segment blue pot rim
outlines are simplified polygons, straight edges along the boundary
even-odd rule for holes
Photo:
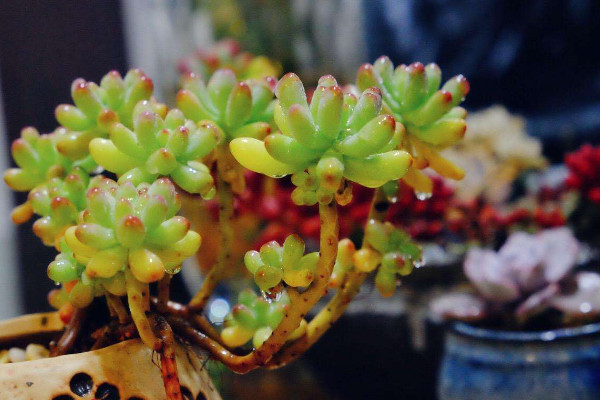
[[[600,322],[588,324],[576,327],[563,328],[551,330],[539,331],[527,331],[523,332],[519,331],[515,331],[497,330],[477,327],[461,322],[455,322],[451,328],[452,332],[461,336],[479,339],[489,341],[503,341],[528,343],[535,342],[546,342],[562,340],[567,340],[584,336],[589,336],[600,335]]]

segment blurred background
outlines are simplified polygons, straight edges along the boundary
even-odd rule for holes
[[[197,67],[199,50],[210,48],[225,37],[236,40],[240,49],[271,58],[273,70],[297,72],[307,85],[314,85],[322,74],[332,74],[342,83],[353,83],[358,66],[385,54],[396,64],[416,62],[438,62],[446,79],[460,73],[468,77],[472,88],[464,107],[472,113],[500,103],[507,111],[522,118],[525,134],[539,139],[542,156],[551,163],[560,163],[566,153],[585,143],[600,143],[600,2],[592,0],[218,0],[53,0],[4,0],[0,2],[0,126],[1,137],[0,163],[4,169],[10,165],[9,146],[24,126],[33,125],[43,132],[55,130],[54,108],[60,103],[70,103],[70,83],[78,77],[97,82],[112,68],[124,73],[131,67],[140,67],[154,80],[156,97],[171,104],[178,88],[180,71]],[[225,398],[255,398],[259,386],[262,398],[363,398],[376,389],[381,396],[418,393],[420,398],[432,398],[438,338],[427,341],[428,332],[415,314],[427,312],[415,306],[419,286],[445,280],[445,273],[437,273],[385,303],[371,299],[377,295],[366,290],[346,317],[300,362],[275,374],[256,373],[248,377],[232,377],[221,371],[217,380],[223,381]],[[49,309],[45,295],[53,286],[43,273],[55,249],[44,247],[32,232],[30,224],[14,227],[8,216],[11,208],[25,199],[0,184],[0,258],[3,278],[0,282],[0,318]],[[281,388],[291,385],[296,389],[292,393]]]

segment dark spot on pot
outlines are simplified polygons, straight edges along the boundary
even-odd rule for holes
[[[72,392],[77,396],[84,397],[91,393],[94,384],[91,376],[85,373],[79,373],[74,375],[71,380],[69,385]]]
[[[32,382],[26,382],[27,387],[31,387],[34,383]]]
[[[51,400],[74,400],[72,396],[68,395],[60,395],[55,397]]]
[[[197,396],[196,400],[207,400],[207,399],[206,395],[202,392],[199,392],[198,396]]]
[[[41,324],[42,326],[46,326],[48,322],[48,318],[45,316],[41,318]]]
[[[183,399],[188,400],[194,400],[193,396],[189,389],[187,387],[181,386],[181,392]]]
[[[95,396],[96,400],[120,400],[120,395],[118,390],[115,386],[108,383],[103,383],[97,388]]]

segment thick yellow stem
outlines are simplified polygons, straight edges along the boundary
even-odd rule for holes
[[[233,204],[234,200],[232,188],[230,183],[226,182],[223,176],[226,172],[222,170],[220,161],[226,159],[229,151],[227,145],[222,145],[217,150],[217,190],[219,209],[219,220],[220,240],[219,251],[216,264],[214,265],[206,276],[199,291],[192,299],[189,304],[190,309],[197,311],[203,309],[207,301],[221,279],[224,272],[228,265],[231,265],[232,251],[234,238],[233,219],[234,215]]]
[[[129,307],[133,321],[144,344],[152,349],[156,350],[160,347],[160,343],[154,334],[146,314],[150,309],[149,285],[138,281],[133,275],[128,266],[125,271],[125,275]]]
[[[106,296],[106,300],[110,310],[112,310],[118,319],[120,324],[125,324],[131,321],[128,313],[120,297],[114,295],[107,292]]]
[[[287,364],[302,354],[321,338],[324,333],[341,317],[354,297],[359,291],[361,286],[368,275],[369,274],[355,270],[351,270],[347,274],[345,281],[341,288],[329,302],[309,323],[305,334],[284,348],[272,358],[268,365],[269,368],[277,368]],[[368,220],[375,219],[381,221],[385,219],[389,205],[384,193],[381,189],[377,189],[372,200]],[[368,246],[363,241],[362,248]]]
[[[185,320],[173,318],[168,320],[172,327],[180,334],[209,351],[211,355],[223,363],[234,372],[241,373],[246,373],[262,365],[266,365],[273,355],[278,352],[309,311],[327,291],[327,287],[337,254],[339,228],[336,203],[332,202],[328,204],[319,204],[319,210],[321,222],[320,243],[320,256],[315,273],[315,278],[308,289],[302,293],[292,288],[286,289],[290,299],[290,305],[281,322],[261,347],[244,356],[238,356],[233,354],[221,345],[204,334],[195,330]]]

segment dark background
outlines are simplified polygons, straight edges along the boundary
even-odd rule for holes
[[[41,132],[49,132],[55,129],[54,109],[60,103],[71,103],[70,86],[75,77],[81,77],[98,82],[111,68],[124,72],[126,68],[120,4],[118,0],[77,1],[15,0],[0,0],[0,68],[6,128],[9,137],[3,138],[7,145],[20,135],[21,128],[29,125],[34,126]],[[52,282],[46,277],[45,269],[56,253],[55,249],[43,246],[41,242],[33,233],[29,223],[14,228],[18,235],[18,252],[25,311],[31,312],[49,309],[45,295],[52,286]],[[22,202],[26,196],[22,194],[15,194],[15,201]]]

